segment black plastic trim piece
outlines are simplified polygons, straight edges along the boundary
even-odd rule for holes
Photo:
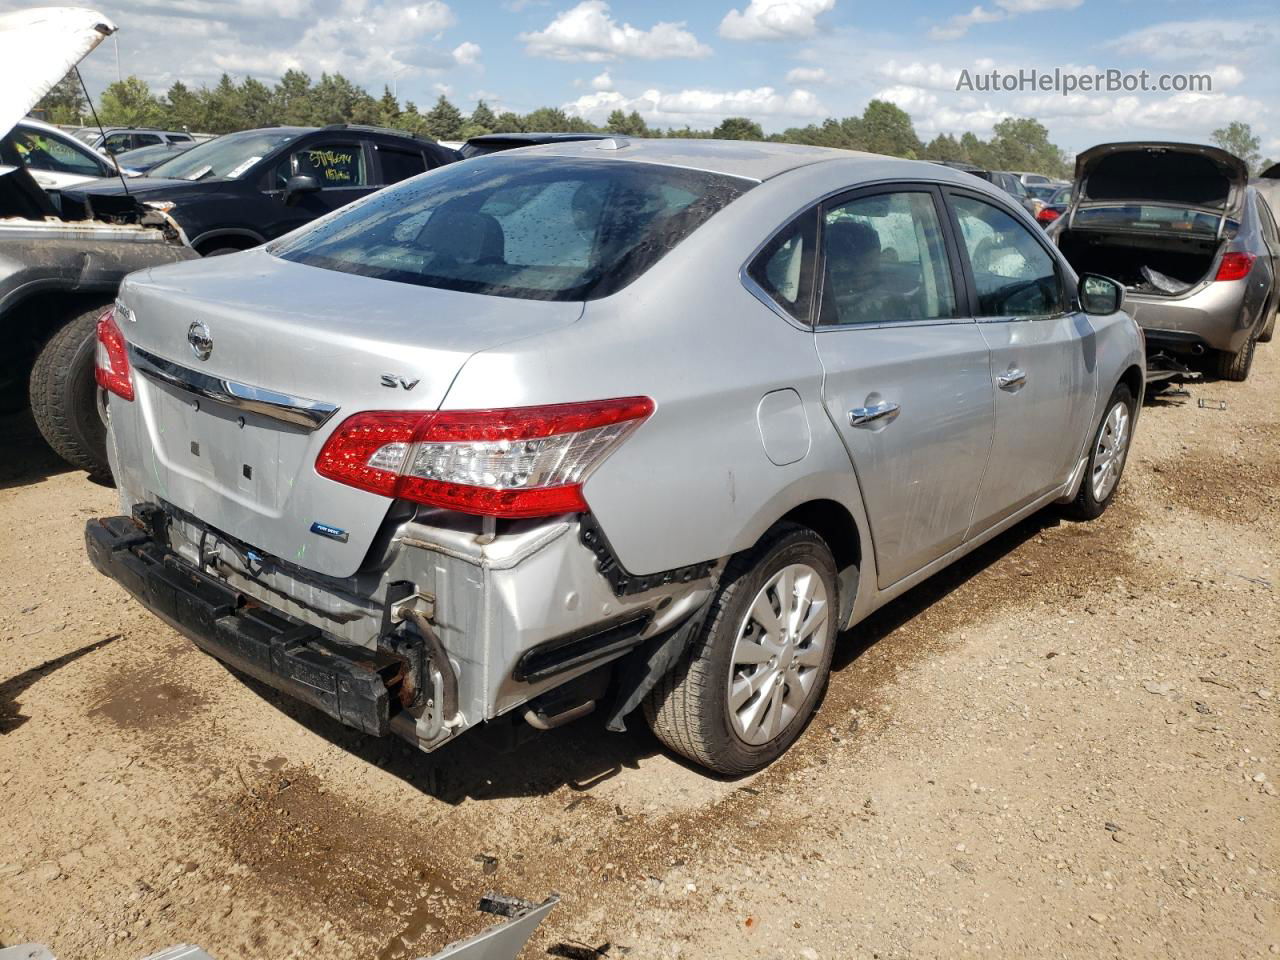
[[[594,627],[587,631],[580,631],[551,640],[532,648],[521,655],[513,671],[513,680],[530,682],[546,678],[629,648],[638,644],[652,617],[650,612],[646,611],[638,615],[627,617],[601,627]]]
[[[620,597],[639,593],[673,583],[686,583],[702,579],[710,575],[715,562],[709,561],[693,564],[645,575],[631,574],[621,563],[596,519],[589,513],[580,516],[579,533],[581,542],[593,552],[597,559],[597,569],[608,581],[615,595]]]

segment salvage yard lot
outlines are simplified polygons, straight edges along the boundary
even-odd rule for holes
[[[62,466],[21,419],[0,423],[0,905],[0,944],[43,940],[62,957],[136,958],[178,941],[198,942],[217,957],[399,958],[425,955],[485,924],[472,906],[489,889],[537,900],[553,889],[565,896],[525,955],[590,944],[607,957],[802,958],[999,956],[1250,958],[1280,952],[1279,676],[1280,354],[1261,347],[1249,382],[1191,384],[1191,401],[1147,403],[1117,501],[1101,520],[1080,526],[1037,516],[897,601],[843,638],[826,703],[796,748],[764,773],[740,781],[716,781],[662,753],[637,718],[629,735],[608,735],[595,717],[511,749],[495,735],[470,736],[432,757],[352,732],[262,686],[244,683],[161,624],[88,566],[80,539],[86,518],[116,512],[113,493]],[[1225,399],[1226,411],[1198,407],[1197,398]]]

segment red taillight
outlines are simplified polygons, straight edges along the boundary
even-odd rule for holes
[[[1059,218],[1061,215],[1060,211],[1046,207],[1036,214],[1037,221],[1043,224],[1050,223]]]
[[[532,517],[587,510],[581,487],[589,475],[623,439],[653,412],[653,402],[645,396],[609,400],[507,409],[418,413],[379,411],[356,414],[342,423],[327,440],[316,461],[316,472],[330,479],[379,494],[475,514],[500,517]]]
[[[1223,256],[1215,278],[1216,281],[1233,281],[1242,279],[1248,275],[1256,259],[1255,255],[1247,253],[1228,253]]]
[[[97,343],[95,349],[95,380],[100,387],[128,401],[134,400],[134,391],[125,340],[114,318],[114,308],[109,308],[98,320],[96,328]]]

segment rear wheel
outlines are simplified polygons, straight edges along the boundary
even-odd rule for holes
[[[1257,338],[1258,342],[1266,343],[1272,340],[1277,319],[1280,314],[1280,293],[1277,293],[1276,302],[1266,323],[1263,329]],[[1280,279],[1276,282],[1280,283]]]
[[[1095,519],[1105,511],[1116,493],[1130,446],[1135,408],[1135,401],[1127,385],[1122,383],[1117,385],[1110,398],[1104,415],[1093,440],[1085,474],[1076,498],[1064,508],[1064,513],[1070,518],[1083,521]]]
[[[1213,358],[1213,373],[1220,379],[1235,382],[1242,382],[1246,380],[1250,371],[1254,355],[1257,338],[1251,336],[1238,353],[1231,353],[1223,351],[1216,352]]]
[[[728,775],[744,775],[766,766],[783,753],[804,730],[828,681],[836,631],[837,585],[835,564],[826,542],[810,529],[790,524],[777,526],[758,546],[730,562],[702,629],[677,667],[652,691],[644,706],[646,718],[659,739],[671,749],[711,770]]]
[[[94,355],[96,344],[96,323],[107,304],[101,304],[73,317],[61,327],[39,351],[31,373],[29,393],[32,414],[43,437],[58,455],[77,468],[87,471],[93,478],[106,481],[111,477],[106,452],[106,430],[97,409]]]

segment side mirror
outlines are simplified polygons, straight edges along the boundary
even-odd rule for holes
[[[1079,296],[1083,311],[1091,315],[1109,315],[1121,310],[1124,302],[1124,287],[1116,281],[1100,275],[1087,274],[1081,277],[1079,285]]]
[[[286,204],[292,201],[294,197],[319,191],[321,187],[315,177],[307,175],[293,175],[287,181],[284,188],[284,200]]]

